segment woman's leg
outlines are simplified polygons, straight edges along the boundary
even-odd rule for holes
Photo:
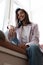
[[[36,45],[32,45],[26,49],[27,54],[29,62],[29,65],[41,65],[41,62],[42,54],[38,46]]]

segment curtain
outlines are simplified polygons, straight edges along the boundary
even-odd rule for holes
[[[5,12],[6,0],[0,0],[0,29],[1,31],[3,27],[3,23],[4,17]]]

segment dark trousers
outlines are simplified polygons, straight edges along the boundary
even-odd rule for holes
[[[43,65],[43,60],[42,62],[43,58],[43,54],[40,50],[40,48],[36,45],[31,45],[30,47],[26,48],[27,56],[29,61],[29,65]]]

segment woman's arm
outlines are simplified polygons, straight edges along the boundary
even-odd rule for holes
[[[32,37],[29,43],[26,43],[26,45],[30,45],[29,46],[34,44],[39,45],[39,34],[38,25],[36,24],[33,28],[31,33],[32,35]]]

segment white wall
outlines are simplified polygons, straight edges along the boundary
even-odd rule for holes
[[[40,44],[43,44],[43,0],[31,0],[31,7],[32,19],[33,22],[38,24],[39,28],[40,36]]]

